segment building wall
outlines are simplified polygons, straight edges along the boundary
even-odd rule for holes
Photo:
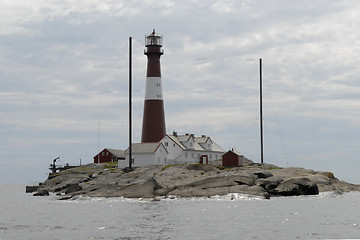
[[[230,167],[239,166],[239,155],[238,155],[233,152],[229,151],[223,155],[222,158],[222,165],[226,167]]]
[[[160,145],[158,149],[156,150],[154,158],[155,164],[162,165],[166,165],[167,163],[167,159],[168,155],[167,151],[163,145]]]
[[[127,159],[122,159],[118,160],[118,162],[117,167],[121,169],[126,168],[124,167],[129,167],[129,161],[127,156]]]
[[[132,166],[135,167],[139,167],[143,166],[154,165],[155,163],[155,154],[153,153],[132,153],[132,157],[133,161]],[[129,154],[126,154],[125,157],[125,162],[128,163],[129,161]]]
[[[163,145],[164,145],[168,152],[167,160],[174,161],[178,160],[179,157],[181,157],[183,149],[171,139],[167,136],[165,136],[161,141]],[[169,164],[173,164],[175,163],[171,163]]]

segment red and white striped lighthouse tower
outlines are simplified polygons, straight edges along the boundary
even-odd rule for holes
[[[146,36],[145,41],[146,50],[144,52],[148,59],[147,65],[146,88],[145,92],[144,111],[143,115],[142,138],[141,143],[153,142],[158,142],[166,135],[165,120],[164,108],[161,77],[160,58],[163,54],[162,45],[162,37],[156,34],[154,29],[150,35]]]

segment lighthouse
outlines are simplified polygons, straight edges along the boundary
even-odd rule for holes
[[[145,37],[145,45],[146,49],[144,53],[147,57],[147,67],[146,84],[144,105],[143,120],[142,133],[142,137],[141,142],[144,143],[154,142],[158,142],[166,135],[165,120],[164,107],[162,87],[161,75],[160,58],[163,54],[162,45],[162,37],[156,34],[154,29],[151,34]]]

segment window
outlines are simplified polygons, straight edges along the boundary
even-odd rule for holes
[[[172,145],[175,147],[175,144]]]
[[[185,158],[187,158],[187,153],[185,153]]]
[[[191,153],[191,157],[194,158],[194,153]]]
[[[165,142],[165,146],[167,147],[168,146],[168,142]]]
[[[108,156],[108,153],[110,152],[106,152],[106,156]]]
[[[212,159],[212,154],[210,154],[209,157],[209,159]]]
[[[104,154],[106,153],[102,152],[102,156],[106,155]]]
[[[190,142],[190,146],[191,148],[193,143],[191,142]]]

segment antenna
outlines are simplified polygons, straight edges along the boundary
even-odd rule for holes
[[[132,169],[132,37],[129,37],[129,169]]]
[[[259,61],[260,79],[260,135],[261,141],[260,139],[261,145],[261,164],[263,164],[263,120],[262,103],[262,60],[260,57]]]
[[[100,163],[100,116],[98,116],[98,154],[97,163]]]

